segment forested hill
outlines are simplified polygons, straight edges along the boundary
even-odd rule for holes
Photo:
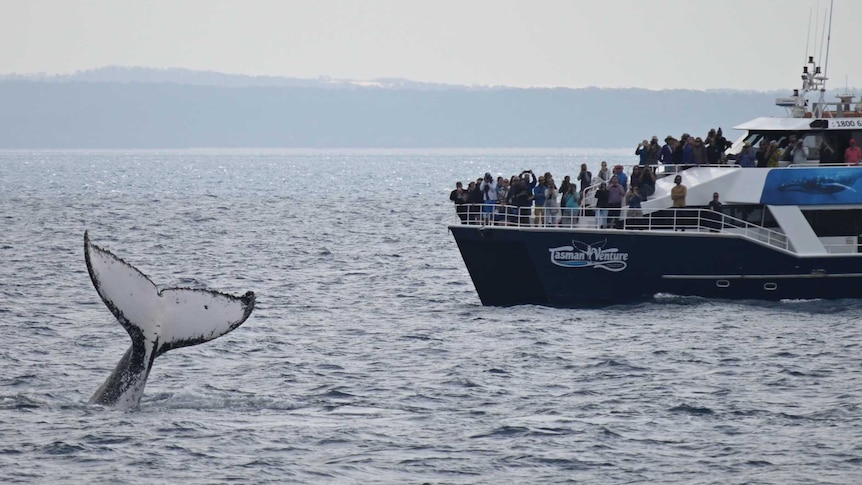
[[[304,82],[277,82],[278,78],[241,82],[225,74],[227,82],[205,82],[187,73],[185,78],[167,80],[153,77],[113,78],[109,80],[7,77],[0,80],[0,149],[43,148],[315,147],[322,148],[552,147],[633,147],[644,138],[687,132],[702,136],[712,127],[722,127],[730,139],[737,136],[731,126],[758,116],[783,114],[772,102],[789,92],[710,91],[622,89],[520,89],[430,85],[398,80],[378,81],[369,86],[323,80]]]

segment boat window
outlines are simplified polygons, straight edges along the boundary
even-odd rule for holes
[[[862,235],[862,210],[808,210],[802,212],[817,236],[822,237],[829,237],[855,235]]]
[[[750,143],[754,147],[758,147],[760,143],[764,138],[763,134],[757,133],[749,133],[742,142],[746,142]]]
[[[779,226],[771,214],[764,206],[758,205],[724,205],[722,212],[725,214],[738,219],[754,224],[769,228],[774,228]]]
[[[858,146],[862,141],[862,131],[856,130],[852,131],[836,130],[824,132],[822,137],[830,146],[833,150],[832,156],[822,161],[824,163],[842,163],[844,160],[844,153],[849,144],[850,139],[855,139]],[[818,160],[819,158],[819,148],[818,150]],[[821,146],[818,143],[818,148]]]
[[[784,132],[750,132],[742,141],[748,142],[757,149],[761,144],[768,143],[773,140],[777,141],[782,150],[787,150],[790,136],[795,135],[798,139],[802,139],[809,152],[808,161],[821,161],[821,152],[824,140],[832,149],[832,154],[823,159],[821,163],[838,163],[843,162],[843,153],[848,146],[851,138],[855,139],[857,145],[862,145],[862,131],[829,130],[831,131],[815,131],[798,133]]]
[[[820,146],[823,139],[823,133],[806,134],[802,139],[804,143],[804,146],[808,148],[808,160],[812,160],[816,161],[819,160],[820,154]]]
[[[769,140],[774,139],[778,141],[779,146],[784,151],[792,149],[790,145],[790,136],[796,136],[798,140],[802,140],[804,144],[808,149],[808,160],[813,161],[818,161],[820,157],[821,142],[826,138],[834,138],[830,132],[810,132],[806,133],[782,133],[771,136],[764,136],[764,140]],[[835,146],[830,143],[830,145]]]
[[[817,151],[817,159],[820,160],[821,155],[821,151],[825,145],[823,145],[824,141],[832,150],[831,156],[827,152],[822,154],[823,156],[822,163],[828,163],[843,162],[843,149],[839,152],[839,147],[847,144],[841,141],[842,136],[840,132],[834,131],[818,134]],[[815,158],[810,152],[809,159]]]

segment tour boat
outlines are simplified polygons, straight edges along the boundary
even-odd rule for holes
[[[638,211],[621,209],[616,224],[608,228],[599,227],[594,206],[580,209],[576,216],[538,226],[534,219],[512,207],[498,206],[504,217],[490,217],[478,207],[467,207],[463,222],[449,225],[482,304],[500,306],[531,304],[564,307],[579,307],[645,301],[662,294],[746,300],[862,298],[862,168],[844,162],[844,151],[851,143],[862,144],[862,101],[854,103],[852,95],[841,95],[836,103],[824,101],[826,76],[810,57],[802,72],[803,88],[775,103],[788,109],[787,117],[761,117],[734,127],[745,133],[726,150],[727,163],[684,167],[663,165],[651,167],[657,175],[654,192]],[[787,144],[794,135],[808,150],[807,160],[773,167],[742,167],[734,159],[748,143],[755,149],[762,143]],[[677,174],[687,188],[686,208],[672,209],[671,191]],[[717,191],[723,205],[719,213],[707,207]],[[808,103],[807,93],[820,91],[819,102]],[[833,155],[820,157],[824,142],[832,147]]]

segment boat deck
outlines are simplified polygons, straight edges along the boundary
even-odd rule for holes
[[[570,231],[647,231],[663,233],[685,233],[693,235],[703,233],[715,236],[727,235],[744,238],[780,251],[798,255],[813,252],[795,247],[790,237],[782,231],[766,227],[707,209],[693,208],[671,208],[649,211],[642,209],[616,208],[600,209],[593,208],[561,209],[553,215],[546,208],[541,219],[536,215],[535,208],[497,205],[493,213],[483,212],[483,205],[464,204],[460,213],[461,224],[517,230]],[[836,242],[825,237],[826,242],[820,244],[819,254],[839,254],[847,256],[854,253],[862,255],[857,240]]]

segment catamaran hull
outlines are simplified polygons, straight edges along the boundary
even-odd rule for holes
[[[666,231],[525,229],[459,225],[450,227],[481,301],[484,305],[495,306],[534,304],[561,307],[585,307],[634,302],[652,299],[657,293],[711,298],[776,300],[787,299],[834,299],[862,297],[862,254],[838,254],[807,257],[780,250],[734,234]]]

